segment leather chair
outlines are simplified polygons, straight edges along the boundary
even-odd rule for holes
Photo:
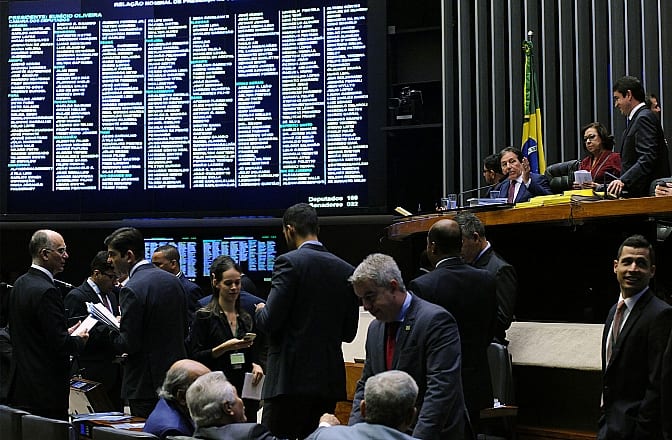
[[[73,426],[69,423],[65,421],[33,415],[24,415],[21,420],[22,430],[22,440],[75,440],[76,436]]]
[[[511,357],[506,346],[492,341],[487,350],[488,361],[490,368],[492,385],[493,387],[493,397],[498,400],[500,406],[496,406],[492,408],[485,409],[480,411],[481,426],[485,432],[479,434],[476,438],[499,439],[511,439],[515,437],[515,418],[517,415],[518,408],[513,405],[515,399],[512,372],[512,364]]]
[[[579,169],[580,161],[578,160],[572,160],[568,161],[552,164],[547,167],[544,174],[549,179],[552,192],[558,194],[570,189],[571,191],[574,180],[574,172]]]
[[[22,417],[29,414],[28,412],[2,405],[0,405],[0,433],[2,433],[2,438],[8,440],[22,440],[21,431],[22,433],[21,422]]]
[[[158,437],[150,433],[121,429],[110,427],[102,427],[98,426],[93,428],[92,435],[93,440],[123,440],[139,438],[150,439],[158,439]]]

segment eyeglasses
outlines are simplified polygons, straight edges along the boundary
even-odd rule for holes
[[[490,173],[495,171],[492,170],[486,169],[485,169],[481,172],[484,174]]]
[[[583,139],[584,142],[591,141],[593,141],[597,136],[597,134],[590,134],[592,135],[585,136]]]
[[[66,254],[67,250],[67,247],[62,247],[57,249],[45,248],[42,250],[49,251],[53,251],[57,253],[62,256],[62,255]]]

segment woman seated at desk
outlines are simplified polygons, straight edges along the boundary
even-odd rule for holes
[[[592,177],[592,182],[587,182],[582,185],[574,181],[573,189],[587,189],[592,188],[609,183],[615,176],[620,177],[621,171],[621,159],[619,154],[612,151],[614,146],[613,137],[608,131],[604,125],[599,122],[592,122],[583,127],[581,131],[585,148],[588,154],[580,163],[579,170],[585,170],[590,172]]]

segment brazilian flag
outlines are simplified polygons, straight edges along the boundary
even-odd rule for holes
[[[525,74],[523,92],[524,104],[524,120],[522,138],[522,145],[521,149],[524,156],[528,158],[531,172],[544,174],[546,167],[546,162],[543,147],[541,113],[534,60],[533,45],[532,40],[526,40],[523,44],[523,48],[525,55]]]

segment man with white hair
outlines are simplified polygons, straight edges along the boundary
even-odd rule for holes
[[[408,373],[397,370],[389,370],[368,378],[365,385],[364,398],[360,403],[360,411],[365,423],[360,423],[350,426],[320,427],[305,440],[338,440],[346,438],[353,440],[377,439],[396,440],[409,440],[413,438],[405,433],[411,425],[415,417],[416,411],[415,405],[418,392],[418,387],[415,381]]]
[[[256,423],[247,423],[242,399],[238,395],[234,386],[229,382],[221,371],[217,371],[205,374],[196,379],[188,389],[186,395],[187,407],[196,426],[193,438],[215,440],[231,439],[272,440],[277,439],[264,426]]]

